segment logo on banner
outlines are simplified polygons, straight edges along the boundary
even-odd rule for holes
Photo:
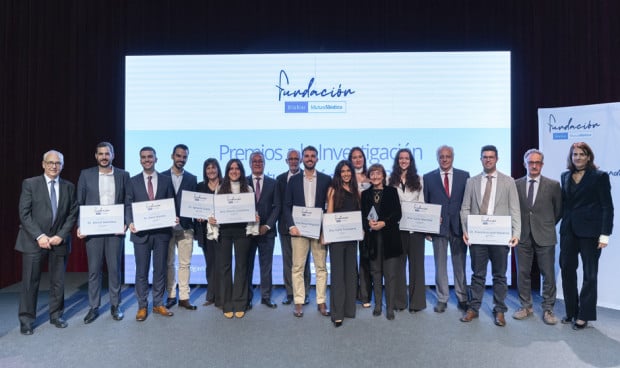
[[[339,82],[336,88],[333,84],[330,88],[321,88],[319,83],[314,76],[305,84],[301,87],[296,87],[291,85],[288,75],[285,70],[280,70],[279,77],[276,86],[278,93],[278,101],[284,101],[284,113],[346,113],[346,101],[340,99],[354,94],[357,92],[350,88],[343,87]]]
[[[592,120],[578,122],[574,122],[572,116],[565,122],[558,122],[553,114],[550,114],[547,123],[548,133],[552,135],[552,140],[584,139],[582,138],[592,137],[595,129],[601,127],[601,123],[590,121]]]

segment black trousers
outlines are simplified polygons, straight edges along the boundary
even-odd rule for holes
[[[205,244],[198,244],[202,248],[206,267],[205,271],[208,286],[206,296],[206,300],[209,301],[214,302],[216,306],[221,307],[223,304],[223,299],[220,290],[220,272],[218,267],[217,256],[218,249],[220,246],[216,240],[211,240],[207,239]]]
[[[330,305],[332,320],[337,321],[345,318],[355,318],[356,306],[357,278],[357,242],[351,241],[349,242],[341,242],[330,244],[331,283],[330,292]]]
[[[246,236],[221,235],[220,240],[220,253],[218,251],[220,271],[220,290],[223,296],[223,312],[240,312],[245,311],[247,305],[248,295],[248,288],[247,267],[250,244],[250,239]],[[234,247],[235,259],[234,279],[233,280],[232,261],[232,257]]]

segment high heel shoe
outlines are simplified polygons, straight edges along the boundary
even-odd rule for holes
[[[341,320],[337,320],[339,321],[332,321],[334,326],[334,327],[338,328],[338,327],[342,326],[343,321]]]
[[[572,327],[572,329],[577,331],[578,330],[582,330],[586,328],[587,326],[587,321],[583,321],[583,323],[577,323],[577,321],[576,320]]]

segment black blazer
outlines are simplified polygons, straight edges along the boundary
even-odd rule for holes
[[[260,225],[267,225],[270,229],[264,236],[271,238],[275,238],[276,232],[276,222],[280,214],[281,206],[276,180],[264,175],[261,181],[261,195],[259,200],[256,204],[256,210],[260,218]],[[247,179],[249,186],[256,192],[254,185],[254,180],[251,174]]]
[[[573,192],[573,188],[576,184],[572,181],[570,171],[565,172],[561,175],[563,211],[562,220],[560,231],[560,235],[571,235],[571,231],[576,237],[591,238],[597,238],[601,235],[611,235],[613,224],[613,207],[609,175],[605,172],[598,170],[586,170],[582,179]]]
[[[96,166],[81,171],[78,181],[77,188],[77,200],[79,205],[100,205],[99,180],[99,168]],[[115,200],[114,204],[125,204],[125,224],[129,225],[127,216],[131,208],[126,188],[129,186],[130,177],[127,171],[114,167],[113,172],[115,187]],[[78,227],[79,225],[79,217],[78,219]]]
[[[51,247],[56,254],[65,255],[70,252],[71,238],[71,233],[77,217],[78,211],[75,186],[71,182],[57,178],[58,202],[56,219],[52,223],[52,209],[46,180],[44,174],[36,177],[25,179],[22,184],[22,189],[19,201],[19,208],[20,226],[16,242],[15,249],[23,253],[37,253],[42,251],[37,242],[36,238],[43,234],[51,237],[56,235],[64,239],[60,245]]]
[[[176,214],[179,219],[179,223],[184,230],[194,229],[193,218],[180,217],[180,211],[182,191],[185,190],[192,191],[196,191],[197,183],[197,177],[185,170],[178,191],[175,196],[175,204]],[[160,174],[167,176],[171,178],[173,174],[171,173],[171,169],[168,169]],[[174,192],[174,185],[173,190]]]
[[[376,254],[377,240],[378,232],[383,236],[383,249],[384,259],[396,257],[402,255],[402,248],[399,228],[399,224],[402,214],[400,202],[396,188],[389,186],[384,186],[381,202],[378,210],[379,216],[379,221],[384,221],[386,226],[379,231],[371,231],[367,218],[374,204],[373,193],[373,187],[368,188],[362,192],[361,202],[362,208],[362,221],[365,233],[364,241],[369,250],[369,258],[374,259],[373,254]]]

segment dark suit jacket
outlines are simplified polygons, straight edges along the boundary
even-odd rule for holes
[[[467,180],[470,177],[469,172],[453,168],[452,186],[450,196],[448,198],[443,185],[443,180],[440,169],[433,170],[423,176],[424,187],[423,185],[424,198],[426,203],[437,204],[441,205],[441,216],[442,220],[439,235],[444,236],[452,235],[462,237],[462,229],[460,217],[460,211]]]
[[[277,186],[277,190],[279,197],[281,208],[278,221],[278,231],[280,234],[289,235],[289,229],[287,225],[286,220],[285,212],[283,208],[286,195],[286,191],[288,184],[287,180],[289,171],[287,171],[277,176],[276,180]],[[304,173],[301,169],[297,175]]]
[[[138,175],[131,177],[130,182],[129,199],[129,203],[147,201],[149,200],[146,186],[144,181],[143,172],[140,172]],[[155,194],[155,200],[170,198],[175,198],[173,185],[170,177],[158,173],[157,181],[158,180],[157,190]],[[130,240],[135,243],[144,243],[148,240],[149,236],[156,235],[160,235],[171,236],[172,232],[172,227],[168,228],[164,228],[141,231],[135,233],[131,233]],[[129,211],[129,223],[133,223],[133,215],[132,211]]]
[[[283,210],[285,213],[285,221],[287,228],[295,226],[292,216],[292,210],[293,206],[297,206],[306,207],[303,183],[304,174],[299,174],[292,177],[289,181],[286,189],[285,200]],[[314,207],[321,208],[324,212],[326,208],[326,202],[327,192],[331,182],[331,178],[327,175],[317,171],[317,181]]]
[[[378,221],[384,221],[386,226],[379,231],[371,231],[368,222],[368,216],[374,204],[373,193],[373,186],[363,191],[361,196],[362,216],[362,222],[365,232],[364,241],[366,246],[371,250],[368,258],[374,259],[373,252],[376,254],[377,242],[376,236],[380,233],[383,239],[383,249],[384,259],[396,257],[402,255],[402,248],[399,227],[399,222],[402,216],[401,205],[396,188],[389,186],[384,186],[380,207],[377,210],[379,217]]]
[[[77,197],[78,205],[100,205],[99,184],[99,168],[96,166],[81,171],[78,182],[77,189]],[[128,172],[118,168],[114,168],[113,173],[115,185],[115,197],[114,204],[125,204],[125,224],[129,224],[127,216],[131,208],[128,194],[126,189],[129,185],[130,177]],[[79,225],[79,217],[78,219],[78,227]]]
[[[571,178],[571,173],[567,171],[561,174],[563,210],[562,221],[560,229],[560,235],[570,235],[571,229],[575,236],[586,238],[597,238],[601,235],[611,235],[613,224],[613,207],[610,182],[608,173],[598,170],[586,170],[582,179],[575,192],[571,193],[571,187],[575,185]]]
[[[280,197],[278,191],[276,180],[273,179],[265,175],[261,181],[261,195],[259,200],[256,204],[256,209],[260,217],[260,225],[267,225],[271,229],[263,236],[274,238],[276,234],[276,222],[280,213],[281,207]],[[251,175],[247,177],[248,183],[253,189],[255,193],[253,176]]]
[[[557,239],[555,226],[561,218],[562,212],[562,207],[561,190],[559,182],[543,176],[539,177],[540,181],[533,208],[530,210],[527,199],[527,193],[529,185],[527,175],[515,181],[519,197],[521,216],[521,231],[520,242],[529,244],[530,232],[536,244],[543,246],[555,246]]]
[[[57,215],[55,220],[52,224],[52,211],[47,182],[44,175],[25,179],[22,184],[22,190],[19,201],[19,208],[20,226],[16,242],[15,249],[23,253],[37,253],[42,251],[38,244],[36,238],[43,234],[51,237],[56,235],[64,239],[60,245],[52,247],[57,255],[65,255],[70,252],[71,238],[71,233],[77,217],[78,209],[75,187],[71,182],[58,178],[57,185],[58,200]]]
[[[182,228],[186,230],[190,229],[194,230],[194,222],[192,218],[180,217],[180,211],[182,191],[185,190],[192,191],[196,191],[197,185],[197,177],[185,170],[178,191],[175,196],[175,204],[176,214],[179,218],[179,222]],[[172,173],[170,168],[160,174],[167,176],[171,178],[173,174]],[[173,193],[174,191],[174,185],[173,187]]]

